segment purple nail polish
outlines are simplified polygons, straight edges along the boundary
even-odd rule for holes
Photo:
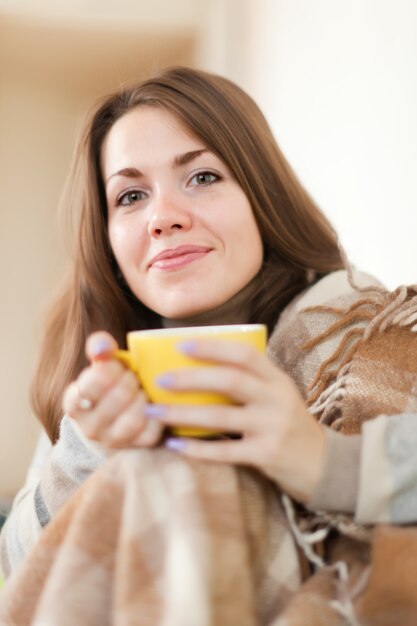
[[[97,357],[109,352],[112,350],[111,346],[108,340],[104,339],[100,339],[102,340],[98,341],[91,346],[91,351],[92,355]]]
[[[144,409],[144,415],[149,418],[156,418],[154,419],[160,418],[166,415],[167,410],[166,406],[162,405],[154,404],[147,404]]]
[[[157,377],[156,380],[157,385],[158,385],[165,388],[169,388],[173,386],[174,386],[174,377],[171,373],[167,373]]]
[[[187,444],[187,443],[184,439],[172,438],[168,438],[165,443],[166,448],[173,451],[178,451],[178,452],[182,451],[186,448]]]
[[[185,342],[180,342],[177,346],[178,351],[182,353],[188,354],[192,354],[195,352],[196,346],[196,342],[194,341],[183,341]]]

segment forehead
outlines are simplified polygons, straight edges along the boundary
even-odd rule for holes
[[[103,143],[101,154],[103,166],[109,161],[119,160],[125,156],[141,153],[145,156],[154,148],[159,152],[170,152],[176,145],[180,151],[184,146],[191,150],[196,146],[205,147],[203,142],[193,134],[183,121],[168,111],[158,107],[140,106],[125,114],[116,121],[107,134]]]

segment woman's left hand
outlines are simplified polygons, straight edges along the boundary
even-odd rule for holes
[[[201,406],[169,405],[148,405],[144,414],[167,425],[179,425],[208,428],[225,433],[238,433],[242,435],[242,439],[225,439],[208,441],[192,438],[172,438],[167,440],[166,446],[187,456],[213,461],[252,466],[260,470],[296,499],[305,503],[309,501],[319,480],[324,460],[324,428],[314,419],[291,378],[271,362],[268,358],[251,347],[237,342],[199,340],[187,345],[184,351],[194,359],[216,362],[215,366],[202,367],[179,370],[164,376],[160,385],[171,390],[209,390],[224,394],[232,399],[235,405],[207,405]]]

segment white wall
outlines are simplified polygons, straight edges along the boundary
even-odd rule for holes
[[[307,188],[335,225],[350,256],[357,265],[373,273],[392,288],[402,282],[417,282],[417,99],[417,1],[407,0],[249,0],[248,32],[246,43],[249,50],[245,84],[265,111],[283,151]]]

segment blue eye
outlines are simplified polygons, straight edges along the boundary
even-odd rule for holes
[[[145,195],[143,191],[137,190],[131,190],[124,193],[118,197],[117,202],[117,206],[130,206],[144,199]]]
[[[201,171],[194,175],[190,181],[190,184],[194,184],[197,186],[207,186],[212,184],[220,180],[220,176],[217,175],[209,171]]]

